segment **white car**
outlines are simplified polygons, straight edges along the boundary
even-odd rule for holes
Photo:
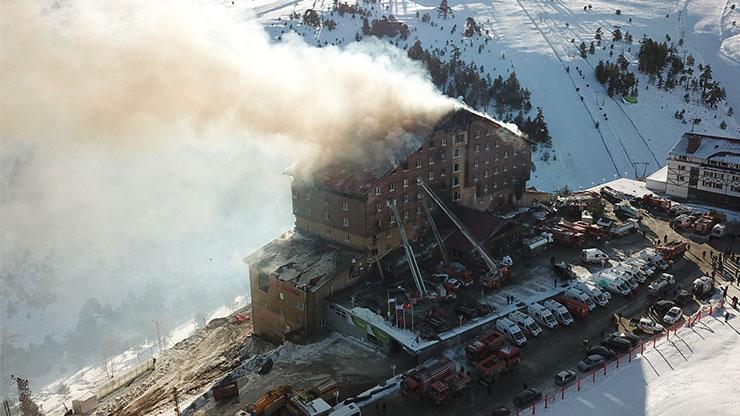
[[[682,315],[682,309],[679,307],[672,307],[666,314],[663,318],[663,321],[668,324],[672,325],[679,321],[681,319]]]
[[[662,332],[665,328],[660,324],[656,323],[648,318],[641,318],[638,323],[638,328],[644,332],[648,334],[653,334]]]

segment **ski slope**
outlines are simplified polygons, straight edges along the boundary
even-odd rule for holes
[[[542,107],[553,138],[553,148],[540,147],[533,157],[536,167],[529,184],[549,191],[567,185],[573,188],[587,188],[618,177],[637,177],[656,170],[663,165],[668,151],[682,133],[691,127],[673,117],[675,111],[685,109],[687,118],[700,118],[704,120],[694,130],[719,135],[738,135],[738,116],[727,117],[727,108],[740,108],[740,45],[738,28],[732,25],[732,20],[740,20],[738,10],[730,10],[730,1],[702,0],[669,2],[633,1],[594,1],[590,10],[583,11],[584,3],[570,0],[536,0],[448,1],[455,14],[443,20],[436,12],[437,1],[391,1],[365,5],[372,11],[371,19],[390,14],[410,26],[412,33],[406,41],[391,39],[398,47],[407,48],[418,38],[426,49],[459,47],[463,61],[475,63],[493,78],[499,74],[506,78],[513,69],[523,86],[531,91],[533,107]],[[711,64],[714,78],[726,88],[728,99],[715,110],[693,102],[684,104],[681,88],[668,92],[659,90],[636,69],[640,38],[645,35],[662,42],[667,34],[675,42],[683,34],[685,42],[678,52],[694,55],[697,63]],[[345,45],[354,41],[355,33],[360,32],[361,19],[329,14],[331,3],[318,1],[276,2],[262,3],[254,9],[271,34],[276,38],[291,30],[297,31],[309,44]],[[637,104],[625,104],[620,97],[609,98],[605,88],[596,81],[593,68],[599,60],[614,60],[621,51],[632,61],[629,69],[638,75],[640,90]],[[339,26],[332,31],[304,27],[295,21],[285,22],[291,12],[301,13],[309,8],[323,11],[322,17],[334,19]],[[470,15],[488,32],[489,43],[480,37],[464,40],[461,33],[465,20]],[[604,32],[603,48],[582,59],[577,48],[583,40],[588,46],[600,26]],[[629,31],[635,40],[631,46],[622,41],[614,42],[614,56],[610,58],[611,32],[617,25],[623,33]],[[420,21],[417,14],[429,13],[435,26]],[[723,119],[729,125],[725,131],[718,127]],[[548,161],[542,160],[545,151],[551,156]],[[457,31],[451,35],[450,28],[457,24]],[[482,43],[484,51],[476,53]]]

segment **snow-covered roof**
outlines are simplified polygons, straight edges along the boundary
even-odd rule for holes
[[[279,280],[292,283],[296,288],[314,290],[333,278],[337,273],[348,269],[353,262],[359,262],[364,255],[360,252],[333,244],[329,242],[292,229],[248,257],[245,261],[251,265],[271,275],[276,276]]]
[[[705,160],[709,160],[733,164],[740,164],[740,139],[734,138],[708,135],[688,132],[683,134],[679,140],[668,153],[674,156],[683,156]],[[691,152],[690,140],[696,140],[699,146]]]
[[[650,175],[646,178],[646,181],[665,182],[667,181],[667,175],[668,169],[667,165],[665,166]]]

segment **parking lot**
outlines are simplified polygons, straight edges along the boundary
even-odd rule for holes
[[[583,338],[588,338],[590,345],[599,345],[602,335],[607,335],[617,329],[613,317],[616,313],[623,317],[618,330],[627,331],[634,329],[629,320],[647,316],[649,305],[659,299],[670,299],[680,287],[690,289],[694,278],[711,273],[710,252],[717,253],[717,248],[724,251],[729,243],[712,241],[712,246],[706,242],[691,242],[688,251],[674,262],[669,271],[675,278],[675,283],[657,296],[648,294],[647,285],[656,278],[649,280],[628,296],[613,295],[609,304],[592,311],[586,319],[577,319],[572,326],[546,330],[539,338],[528,337],[528,343],[521,351],[521,364],[512,372],[505,375],[489,389],[476,383],[463,397],[458,397],[443,407],[436,406],[430,402],[407,403],[399,393],[385,400],[386,414],[453,415],[488,415],[493,408],[503,405],[512,408],[512,398],[526,386],[552,390],[554,375],[564,369],[576,370],[576,363],[584,357]],[[667,222],[647,216],[642,221],[642,232],[604,241],[598,245],[594,245],[614,258],[624,257],[653,244],[656,240],[687,240],[672,229]],[[523,284],[529,279],[551,279],[554,286],[556,278],[550,266],[551,257],[575,264],[579,263],[580,250],[556,246],[543,254],[517,265],[514,281],[509,284]],[[682,307],[685,315],[693,314],[700,307],[696,300],[692,300]],[[737,287],[731,287],[728,293],[730,297],[738,294]],[[366,414],[375,414],[377,408],[373,405],[366,410]],[[636,334],[644,338],[650,337],[637,329]],[[598,266],[589,266],[590,271],[599,270]],[[701,259],[703,251],[707,252],[705,260]],[[501,291],[505,291],[512,286],[504,286]],[[727,283],[719,280],[718,286]]]

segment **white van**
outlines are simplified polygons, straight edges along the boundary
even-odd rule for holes
[[[521,328],[529,335],[534,336],[539,336],[542,332],[542,330],[538,324],[534,321],[532,317],[520,311],[515,311],[510,313],[508,317],[511,321],[515,323]]]
[[[545,307],[538,303],[533,303],[527,306],[527,313],[536,321],[540,324],[546,327],[551,329],[557,327],[558,323],[552,313]]]
[[[642,250],[638,253],[638,257],[645,260],[652,266],[664,271],[668,269],[670,266],[662,257],[661,255],[651,248],[647,248]]]
[[[610,293],[600,288],[591,282],[585,283],[589,287],[596,298],[596,302],[601,306],[605,306],[610,301],[612,297]]]
[[[604,306],[608,303],[609,299],[607,299],[599,289],[592,285],[589,285],[585,282],[579,281],[573,286],[577,289],[581,291],[587,295],[592,301],[600,306]]]
[[[628,296],[631,290],[629,285],[620,277],[610,273],[602,271],[602,272],[595,273],[591,276],[591,280],[597,285],[605,289],[610,292]]]
[[[622,264],[620,264],[609,270],[614,274],[618,275],[628,282],[628,283],[632,289],[636,288],[640,282],[638,278],[638,273],[631,268]]]
[[[574,321],[571,315],[567,309],[561,304],[554,300],[551,299],[544,302],[543,306],[549,310],[560,323],[567,326],[571,325]]]
[[[496,328],[505,335],[510,341],[518,346],[522,346],[526,344],[527,340],[524,334],[519,327],[519,326],[507,318],[500,318],[496,323]]]
[[[570,287],[564,292],[564,296],[573,299],[580,301],[584,303],[589,307],[589,311],[593,311],[596,307],[596,305],[589,295],[575,287]]]
[[[581,260],[585,263],[599,263],[608,262],[609,256],[600,250],[595,248],[591,248],[587,249],[583,249],[581,255]]]

